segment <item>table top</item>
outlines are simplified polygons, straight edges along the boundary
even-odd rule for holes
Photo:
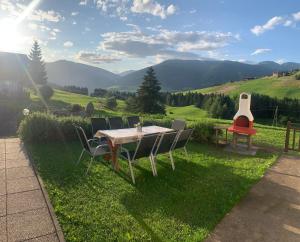
[[[113,144],[123,144],[133,142],[139,139],[143,136],[147,134],[164,133],[168,132],[173,131],[173,129],[157,126],[144,126],[146,127],[142,127],[142,132],[138,132],[136,128],[115,129],[111,130],[98,130],[95,135],[95,137],[99,138],[100,137],[107,137],[111,140]]]

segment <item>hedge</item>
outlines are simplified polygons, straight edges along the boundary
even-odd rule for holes
[[[18,132],[19,137],[25,142],[34,143],[43,143],[61,141],[73,141],[78,139],[76,132],[72,124],[76,124],[80,126],[84,129],[86,133],[88,138],[91,137],[91,129],[90,120],[87,118],[78,117],[74,116],[64,117],[58,117],[52,114],[36,112],[31,114],[23,119],[19,127]],[[201,121],[187,123],[187,128],[193,128],[194,130],[192,137],[193,140],[199,142],[211,142],[214,136],[213,123],[205,120]],[[144,118],[143,121],[145,126],[148,125],[157,125],[165,127],[170,127],[172,120],[168,118],[157,119],[155,118]]]

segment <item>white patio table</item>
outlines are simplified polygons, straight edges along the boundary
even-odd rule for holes
[[[137,131],[137,128],[113,129],[115,130],[98,130],[94,136],[98,138],[107,136],[112,153],[111,161],[112,159],[112,164],[115,170],[119,170],[119,165],[117,159],[117,153],[120,145],[123,144],[134,142],[138,140],[145,135],[159,133],[164,133],[168,132],[173,131],[173,129],[157,126],[145,126],[147,127],[142,127],[142,131],[140,132]]]

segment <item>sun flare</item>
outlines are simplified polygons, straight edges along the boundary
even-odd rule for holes
[[[0,50],[5,51],[13,51],[17,49],[22,42],[23,38],[22,39],[22,35],[18,29],[16,24],[11,20],[6,20],[8,19],[0,21],[0,31],[1,35],[0,42]]]

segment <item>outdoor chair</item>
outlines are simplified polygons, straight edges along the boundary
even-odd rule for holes
[[[128,126],[129,128],[133,128],[136,126],[134,125],[140,122],[140,118],[137,116],[129,116],[131,117],[127,117]]]
[[[87,169],[86,174],[87,174],[93,162],[95,157],[102,156],[106,154],[111,154],[111,152],[109,146],[104,144],[97,145],[96,147],[92,147],[91,145],[94,141],[95,144],[95,139],[92,139],[88,140],[85,133],[83,129],[79,126],[74,125],[75,128],[80,141],[83,149],[82,150],[81,154],[77,162],[78,165],[80,162],[84,153],[88,153],[91,157],[91,159]]]
[[[171,131],[173,132],[169,132],[162,134],[162,135],[153,153],[153,161],[155,173],[157,176],[156,161],[156,156],[159,154],[169,153],[171,164],[173,170],[175,169],[174,160],[172,154],[172,149],[174,145],[176,142],[178,134],[178,131]]]
[[[176,119],[177,120],[173,120],[171,127],[171,129],[179,131],[182,130],[184,130],[186,126],[186,122],[184,120],[180,120]]]
[[[92,130],[93,137],[94,137],[98,130],[106,130],[108,129],[107,122],[105,118],[91,118],[91,122]],[[107,142],[107,138],[105,137],[100,137],[102,138],[98,139],[99,143],[105,143]]]
[[[124,128],[123,121],[121,117],[109,117],[108,120],[109,128],[112,129],[120,129]]]
[[[172,148],[172,150],[183,148],[186,155],[186,157],[188,157],[188,153],[186,148],[186,144],[187,144],[193,132],[193,129],[188,129],[186,130],[180,131],[176,141],[176,144],[175,142]]]
[[[130,171],[133,184],[135,184],[135,178],[134,176],[132,164],[136,163],[135,161],[140,158],[149,157],[150,162],[152,170],[153,176],[156,174],[154,168],[153,154],[153,150],[159,138],[159,134],[153,134],[149,135],[146,135],[141,138],[136,144],[136,145],[135,149],[131,150],[124,148],[124,146],[121,147],[121,151],[120,155],[128,161]]]

